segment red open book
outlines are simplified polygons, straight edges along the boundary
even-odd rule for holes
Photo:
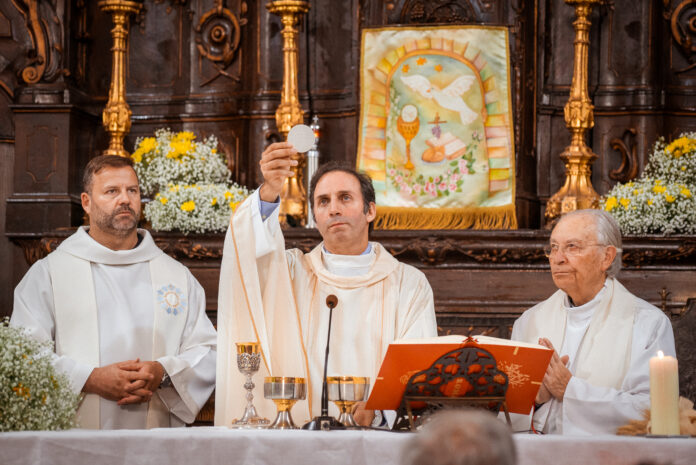
[[[405,339],[396,341],[390,344],[368,401],[365,408],[376,410],[395,410],[399,407],[407,383],[412,375],[428,368],[439,358],[449,351],[471,344],[465,336],[444,336],[427,339]],[[508,387],[506,397],[508,412],[526,414],[530,412],[552,355],[553,351],[540,345],[485,336],[473,336],[476,345],[490,352],[496,360],[497,368],[508,375]]]

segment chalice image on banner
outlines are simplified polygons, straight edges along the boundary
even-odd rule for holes
[[[265,377],[264,382],[264,398],[273,400],[277,408],[277,416],[268,429],[296,429],[298,428],[293,421],[290,412],[293,406],[298,400],[302,400],[306,398],[306,383],[304,378],[295,377]]]
[[[414,166],[411,160],[411,142],[417,134],[419,130],[420,124],[418,116],[418,111],[417,107],[411,104],[407,104],[402,107],[401,112],[397,120],[397,129],[399,133],[404,139],[406,143],[406,149],[407,161],[404,167],[409,170],[413,170]]]
[[[327,377],[328,389],[328,399],[334,402],[339,409],[340,413],[338,421],[347,427],[358,427],[352,413],[355,404],[366,399],[370,385],[368,377],[343,376],[336,376],[332,377]]]
[[[253,390],[255,386],[252,380],[252,376],[259,370],[261,360],[261,356],[258,343],[247,342],[236,343],[237,351],[237,363],[239,371],[246,376],[246,381],[244,387],[247,391],[246,396],[247,404],[243,416],[239,419],[233,420],[230,427],[239,428],[265,428],[270,424],[269,420],[258,415],[253,404]]]

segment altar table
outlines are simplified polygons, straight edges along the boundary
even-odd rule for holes
[[[344,431],[322,432],[294,431],[244,431],[210,427],[168,429],[104,431],[74,430],[59,432],[30,432],[0,433],[0,464],[113,465],[164,464],[168,465],[219,464],[230,465],[234,464],[313,465],[373,464],[380,465],[399,464],[402,449],[413,438],[413,434],[375,431]],[[637,465],[641,462],[657,465],[696,465],[696,439],[619,437],[615,436],[581,437],[545,436],[519,434],[514,436],[517,448],[519,465]]]

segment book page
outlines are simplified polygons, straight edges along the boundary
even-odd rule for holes
[[[461,344],[466,340],[467,336],[457,335],[450,335],[431,338],[407,339],[401,339],[393,341],[391,344],[414,344],[418,345],[427,344]],[[479,344],[486,345],[515,346],[551,350],[541,345],[519,341],[515,341],[482,335],[474,335],[473,337]]]

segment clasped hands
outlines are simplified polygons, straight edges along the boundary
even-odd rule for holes
[[[568,384],[572,376],[572,374],[566,366],[569,359],[569,355],[559,356],[553,346],[550,340],[546,338],[539,338],[539,344],[548,348],[554,350],[551,360],[544,376],[542,384],[537,394],[535,401],[538,404],[542,404],[550,400],[552,397],[562,402]]]
[[[137,404],[149,401],[161,382],[165,372],[163,366],[157,361],[142,361],[135,359],[95,368],[86,381],[82,391],[86,393],[94,393],[106,399],[116,401],[118,405]]]

